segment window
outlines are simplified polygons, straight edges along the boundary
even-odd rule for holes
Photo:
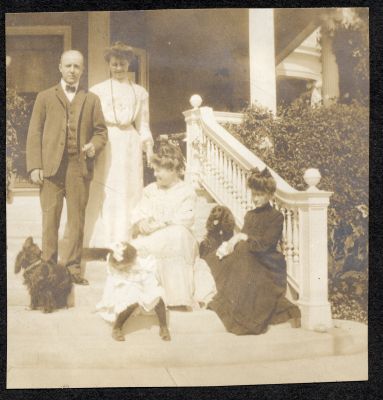
[[[27,133],[30,116],[37,93],[52,86],[58,82],[60,78],[60,73],[58,69],[59,60],[63,51],[69,49],[71,45],[71,28],[68,26],[29,26],[6,27],[6,54],[11,57],[11,63],[7,71],[7,86],[16,89],[18,95],[25,99],[28,105],[28,112],[23,124],[19,125],[17,129],[17,135],[20,153],[15,162],[16,171],[17,175],[16,180],[16,187],[27,187],[32,185],[28,182],[26,171],[26,159],[25,154]]]

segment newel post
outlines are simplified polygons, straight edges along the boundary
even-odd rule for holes
[[[186,161],[185,180],[193,185],[194,187],[199,188],[199,178],[201,170],[200,156],[199,151],[199,146],[202,135],[200,121],[200,107],[202,103],[202,98],[196,94],[190,97],[190,103],[193,109],[183,112],[186,124]]]
[[[322,191],[316,187],[320,180],[321,176],[317,169],[307,169],[304,175],[304,179],[309,188],[304,192],[304,201],[299,208],[299,245],[300,253],[301,275],[299,305],[302,315],[301,322],[303,328],[324,331],[332,327],[331,307],[328,298],[328,244],[327,211],[331,192]]]

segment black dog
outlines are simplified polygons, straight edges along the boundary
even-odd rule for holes
[[[216,251],[221,244],[225,241],[229,240],[233,236],[235,225],[235,220],[233,215],[229,208],[220,205],[214,207],[211,211],[206,223],[207,234],[204,240],[201,242],[199,250],[200,250],[200,257],[203,258],[212,251]]]
[[[72,288],[72,284],[71,277],[66,267],[49,262],[43,262],[41,259],[41,251],[37,244],[34,243],[32,237],[28,237],[25,241],[22,249],[16,258],[15,265],[15,273],[19,273],[23,269],[24,283],[27,287],[31,298],[30,307],[33,310],[41,308],[45,313],[49,313],[57,309],[62,308],[67,306],[67,300]]]

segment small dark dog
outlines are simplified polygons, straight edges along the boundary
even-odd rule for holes
[[[67,306],[68,298],[72,288],[72,284],[71,277],[66,267],[49,262],[43,262],[41,259],[41,251],[37,244],[34,243],[32,237],[28,237],[25,241],[22,249],[16,257],[15,266],[15,273],[19,273],[23,269],[24,283],[27,287],[31,298],[30,307],[33,310],[41,308],[45,313],[49,313],[57,309],[62,308]]]
[[[205,238],[200,245],[200,257],[203,258],[212,251],[216,251],[221,244],[225,241],[229,240],[233,236],[235,225],[235,220],[233,215],[229,208],[220,205],[214,207],[211,211],[206,223],[207,234]]]

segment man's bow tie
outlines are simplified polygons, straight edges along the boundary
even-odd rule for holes
[[[76,91],[76,87],[74,86],[66,85],[66,91],[70,93],[75,93]]]

